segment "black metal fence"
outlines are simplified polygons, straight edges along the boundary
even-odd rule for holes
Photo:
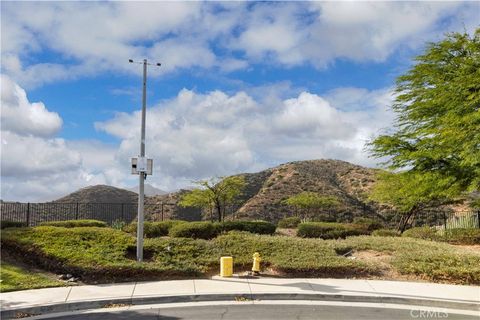
[[[110,224],[118,221],[129,223],[137,218],[137,203],[61,203],[57,202],[45,203],[17,203],[1,202],[0,207],[0,220],[24,222],[29,226],[36,226],[42,222],[53,221],[88,219],[102,220]],[[395,211],[377,211],[370,207],[364,206],[343,211],[325,210],[314,212],[300,212],[294,208],[284,206],[280,207],[250,206],[239,209],[239,206],[227,206],[222,218],[232,220],[256,217],[275,221],[279,218],[296,215],[311,221],[321,221],[352,222],[355,217],[367,217],[377,220],[388,227],[397,227],[402,215]],[[480,211],[471,211],[455,212],[443,210],[430,210],[417,213],[407,223],[408,227],[417,226],[429,226],[446,229],[457,228],[480,228]],[[171,219],[194,220],[218,220],[218,214],[213,211],[206,212],[196,208],[180,208],[174,203],[152,203],[146,202],[145,207],[146,220],[161,221]]]
[[[0,203],[1,221],[15,221],[24,222],[29,226],[36,226],[42,222],[53,221],[91,219],[101,220],[111,224],[115,221],[119,221],[130,222],[136,218],[137,214],[137,204],[133,203]]]

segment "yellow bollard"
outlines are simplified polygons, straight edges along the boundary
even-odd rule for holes
[[[261,258],[259,253],[257,252],[256,251],[253,255],[253,261],[252,272],[255,273],[259,273],[260,271],[260,266]]]
[[[223,277],[231,277],[233,274],[233,257],[229,256],[227,257],[221,257],[220,262],[220,276]]]

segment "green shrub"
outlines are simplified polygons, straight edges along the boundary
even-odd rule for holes
[[[454,229],[447,229],[444,233],[442,240],[450,243],[457,244],[471,245],[480,244],[480,229],[464,228],[458,228]]]
[[[402,236],[416,238],[428,240],[438,240],[439,236],[434,228],[428,227],[414,227],[403,232]]]
[[[128,224],[125,221],[121,220],[114,220],[111,225],[112,228],[115,229],[119,230],[123,230],[123,228]]]
[[[350,224],[335,223],[319,222],[308,222],[299,224],[297,234],[298,236],[308,238],[314,238],[331,239],[344,238],[348,236],[351,236],[364,234],[368,234],[368,230],[364,226],[360,225]]]
[[[330,215],[325,213],[318,213],[320,214],[315,214],[312,219],[313,222],[336,222],[337,220],[335,216],[334,215]]]
[[[281,219],[278,223],[278,227],[281,228],[297,228],[297,226],[301,223],[301,219],[298,217],[288,217]]]
[[[353,220],[354,225],[355,224],[366,226],[367,230],[371,231],[379,229],[383,227],[382,223],[379,222],[379,221],[369,218],[362,217],[358,217]]]
[[[373,236],[390,237],[396,237],[400,236],[399,232],[395,230],[391,229],[376,229],[378,230],[374,230],[371,235]]]
[[[251,233],[260,234],[272,234],[276,231],[276,226],[270,222],[262,221],[227,221],[219,224],[220,231],[226,232],[235,230],[236,231],[246,231]]]
[[[168,236],[170,229],[177,224],[186,223],[185,221],[175,220],[166,220],[168,221],[154,222],[144,221],[144,238],[153,238],[157,237]],[[123,231],[134,234],[136,234],[137,230],[137,225],[136,221],[124,226]]]
[[[64,221],[55,221],[43,222],[39,225],[44,226],[62,227],[66,228],[87,227],[107,227],[107,223],[102,221],[96,220],[68,220]]]
[[[435,228],[427,227],[419,227],[406,230],[402,235],[406,237],[418,238],[427,240],[448,242],[454,244],[460,244],[469,245],[480,244],[480,229],[466,228],[459,228],[443,230],[436,230]]]
[[[20,228],[25,227],[27,226],[26,222],[12,221],[2,221],[4,220],[0,221],[0,229],[13,228]]]
[[[168,234],[172,237],[181,237],[199,239],[211,239],[215,237],[220,233],[221,229],[220,225],[215,223],[207,222],[190,222],[188,223],[183,223],[174,225],[170,230]]]

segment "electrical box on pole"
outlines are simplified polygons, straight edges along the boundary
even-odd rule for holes
[[[152,175],[153,169],[153,159],[148,159],[144,157],[139,157],[137,158],[131,158],[131,173],[134,174],[140,174],[140,172],[142,172],[147,175]]]

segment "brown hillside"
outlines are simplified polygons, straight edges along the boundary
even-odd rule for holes
[[[346,216],[372,214],[376,211],[373,204],[367,202],[366,195],[375,180],[376,169],[371,169],[338,160],[310,160],[286,163],[257,173],[250,173],[240,174],[245,177],[247,184],[244,194],[240,197],[238,210],[235,214],[235,218],[250,219],[261,219],[276,221],[285,216],[294,214],[291,209],[280,202],[303,191],[308,191],[336,197],[340,201],[341,205],[329,214],[337,216],[342,215]],[[169,205],[168,213],[165,205],[164,210],[165,217],[178,218],[193,220],[200,216],[199,210],[191,208],[178,208],[174,205]],[[151,197],[147,201],[151,203],[175,203],[180,199],[180,195],[188,191],[183,191],[166,195]]]
[[[304,161],[290,162],[268,170],[270,173],[264,181],[262,186],[258,192],[244,203],[237,213],[239,218],[264,219],[276,221],[284,216],[293,214],[292,209],[282,204],[283,200],[304,191],[314,192],[322,195],[337,197],[341,205],[330,213],[334,215],[362,215],[366,212],[372,213],[375,209],[367,203],[367,193],[374,183],[376,170],[337,160],[310,160]]]
[[[89,186],[78,190],[68,195],[54,201],[54,202],[71,203],[136,203],[138,200],[138,195],[131,191],[106,185],[97,185],[93,186]]]

